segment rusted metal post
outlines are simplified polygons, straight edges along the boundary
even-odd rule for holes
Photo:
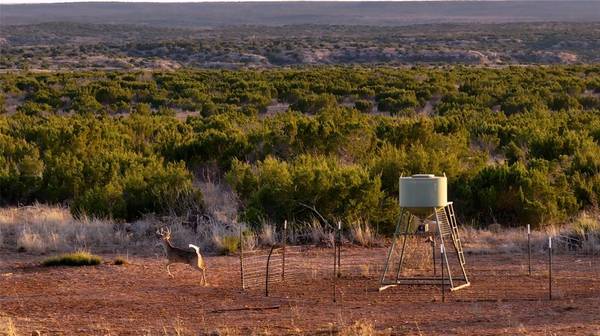
[[[442,302],[445,302],[445,287],[444,268],[444,262],[445,248],[443,242],[442,243],[440,246],[441,258],[441,286]]]
[[[286,253],[287,233],[287,220],[284,221],[282,236],[282,273],[281,275],[283,281],[285,278],[286,258]]]
[[[333,242],[334,252],[333,275],[332,279],[333,295],[333,302],[336,302],[336,288],[337,268],[337,245],[336,241],[338,241],[334,238]]]
[[[243,237],[243,230],[241,222],[239,225],[239,246],[240,266],[240,274],[241,284],[242,290],[245,290],[245,284],[244,267],[244,263],[243,244],[244,246]]]
[[[342,243],[341,230],[341,221],[338,221],[337,234],[338,243],[337,246],[337,277],[341,277],[341,247]]]
[[[552,300],[552,253],[552,238],[550,235],[549,239],[548,244],[549,264],[548,262],[549,272],[549,294],[549,300]]]
[[[432,255],[433,273],[434,277],[436,274],[436,260],[435,256],[436,244],[435,239],[432,235],[431,238]]]
[[[532,273],[531,258],[531,235],[530,224],[527,224],[527,232],[528,250],[528,273],[530,277]]]
[[[267,260],[266,270],[265,287],[265,296],[269,297],[269,275],[270,261],[273,250],[277,246],[273,245],[270,250]]]

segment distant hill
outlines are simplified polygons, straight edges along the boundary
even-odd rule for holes
[[[0,25],[34,24],[48,22],[64,22],[110,24],[138,24],[167,27],[204,28],[237,25],[253,25],[272,26],[298,24],[369,25],[394,26],[425,23],[471,23],[542,22],[546,21],[579,22],[600,21],[600,1],[448,1],[406,2],[266,2],[216,3],[78,3],[0,5]]]

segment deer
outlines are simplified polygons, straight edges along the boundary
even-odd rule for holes
[[[169,268],[171,264],[178,263],[182,263],[187,264],[202,272],[202,282],[205,287],[207,285],[206,278],[206,266],[198,246],[189,243],[189,248],[194,250],[187,250],[179,248],[173,246],[170,240],[171,238],[171,230],[168,228],[160,228],[156,233],[163,242],[166,250],[167,258],[166,270],[171,278],[175,278],[174,277]]]

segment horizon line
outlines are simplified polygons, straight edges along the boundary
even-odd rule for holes
[[[169,0],[40,0],[36,0],[32,1],[28,0],[24,0],[8,1],[0,0],[0,5],[27,5],[50,4],[92,3],[152,3],[171,4],[194,3],[266,3],[281,2],[285,3],[300,2],[336,2],[340,3],[351,2],[370,2],[377,3],[404,2],[566,2],[570,3],[575,2],[600,2],[600,0],[512,0],[175,0],[177,1]]]

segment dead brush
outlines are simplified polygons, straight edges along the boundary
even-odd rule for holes
[[[271,246],[275,244],[277,240],[276,234],[274,226],[269,223],[264,222],[261,226],[262,226],[261,231],[259,237],[260,243],[265,246]]]
[[[308,222],[305,226],[306,235],[311,243],[318,245],[322,245],[324,244],[328,246],[333,246],[334,238],[334,234],[324,228],[320,221],[313,219],[312,221]]]
[[[344,327],[339,331],[338,336],[371,336],[376,334],[374,326],[372,322],[364,319],[353,322],[353,324]]]
[[[541,252],[547,249],[549,236],[555,237],[556,243],[554,247],[554,253],[565,253],[571,251],[577,251],[588,254],[600,254],[600,223],[596,215],[583,212],[570,223],[560,226],[549,226],[541,230],[531,230],[531,247],[533,252]],[[516,253],[527,253],[527,234],[526,227],[516,228],[506,228],[496,232],[486,229],[478,229],[471,227],[460,227],[460,234],[465,252],[473,254]]]
[[[74,219],[67,208],[56,206],[48,206],[40,204],[36,204],[31,206],[6,208],[0,209],[0,225],[2,232],[4,246],[15,248],[20,251],[37,253],[41,254],[53,251],[60,252],[93,248],[100,251],[111,252],[129,243],[129,236],[115,226],[113,221],[86,218]]]
[[[361,246],[370,247],[379,245],[378,240],[370,225],[367,222],[360,221],[350,224],[350,235],[353,242]]]

